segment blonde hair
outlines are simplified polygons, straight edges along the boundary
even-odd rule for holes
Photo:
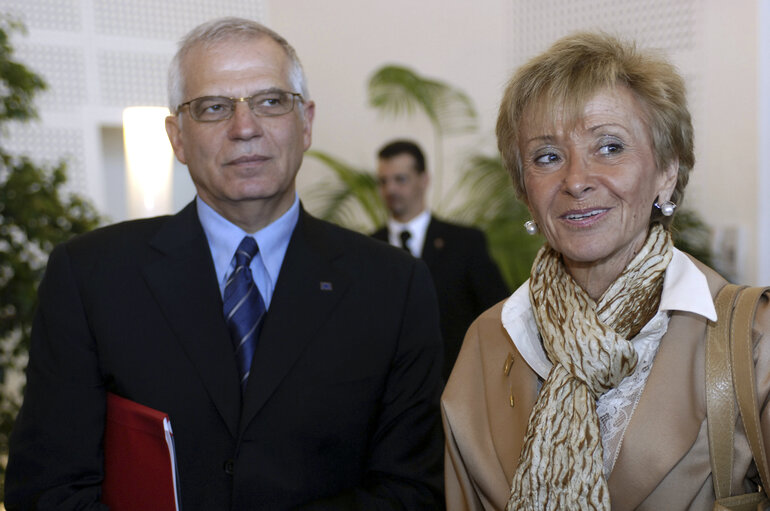
[[[557,111],[561,110],[567,123],[575,123],[580,117],[585,105],[599,90],[620,85],[628,87],[640,102],[646,115],[644,120],[650,130],[657,167],[661,171],[673,162],[678,162],[678,174],[675,189],[670,200],[680,205],[695,160],[692,121],[687,105],[684,81],[673,65],[664,58],[651,52],[642,52],[632,43],[627,43],[607,34],[579,32],[560,39],[545,52],[535,57],[518,69],[507,85],[501,104],[496,127],[498,146],[505,167],[511,175],[516,193],[522,200],[527,201],[518,136],[525,113],[531,112],[540,118],[554,120]],[[659,210],[652,208],[651,223],[659,222],[668,227],[672,218],[662,216]]]

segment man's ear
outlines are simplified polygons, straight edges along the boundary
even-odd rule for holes
[[[303,119],[302,118],[303,126],[303,145],[305,152],[310,148],[312,141],[312,126],[315,110],[315,103],[312,101],[308,101],[304,104]]]
[[[165,126],[168,137],[176,157],[182,165],[186,163],[183,144],[181,138],[181,128],[179,125],[181,121],[178,116],[170,115],[165,118]]]

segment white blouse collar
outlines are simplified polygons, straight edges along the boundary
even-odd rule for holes
[[[666,311],[674,310],[694,313],[713,321],[716,320],[716,312],[705,276],[683,252],[674,247],[672,259],[665,273],[660,306],[659,310]],[[544,379],[552,366],[541,344],[536,324],[529,300],[529,280],[526,280],[504,304],[501,316],[503,325],[515,346],[530,367]]]

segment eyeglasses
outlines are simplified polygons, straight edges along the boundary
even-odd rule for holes
[[[304,102],[302,94],[279,90],[269,90],[261,92],[249,97],[236,98],[219,96],[206,96],[197,98],[181,104],[176,108],[177,114],[184,106],[189,106],[189,113],[194,120],[201,122],[215,122],[231,119],[234,113],[236,102],[246,102],[254,115],[262,117],[272,117],[284,115],[292,111],[296,101]]]

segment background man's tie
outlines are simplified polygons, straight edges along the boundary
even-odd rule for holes
[[[400,232],[401,247],[408,252],[412,253],[411,252],[407,244],[407,241],[411,238],[411,234],[409,230],[405,229],[404,230]]]
[[[245,389],[258,336],[265,314],[265,307],[263,299],[254,281],[249,266],[252,259],[258,252],[257,242],[250,236],[245,236],[235,253],[235,269],[226,284],[224,294],[224,311],[225,317],[235,349],[235,354],[240,376],[241,390]]]

